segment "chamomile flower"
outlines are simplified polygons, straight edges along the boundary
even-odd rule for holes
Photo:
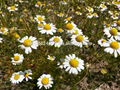
[[[104,29],[105,36],[106,34],[108,37],[109,38],[114,38],[116,40],[120,40],[120,33],[118,29],[116,28],[110,27],[108,27]]]
[[[23,49],[25,49],[25,53],[28,54],[32,52],[32,49],[37,49],[38,46],[38,42],[35,37],[31,36],[30,37],[26,36],[25,37],[20,40],[19,39],[20,43],[21,43],[23,44],[19,46]]]
[[[63,62],[63,66],[66,70],[65,71],[69,72],[71,74],[78,74],[78,72],[82,72],[80,71],[84,69],[84,61],[81,59],[75,56],[77,55],[73,54],[69,54],[69,55],[65,57],[65,61]]]
[[[98,39],[98,44],[102,47],[104,47],[107,42],[108,41],[104,39],[100,39],[99,41]]]
[[[86,9],[89,11],[87,12],[93,13],[94,11],[94,9],[93,8],[88,6]]]
[[[51,88],[53,83],[53,79],[50,74],[44,74],[38,78],[38,80],[37,84],[40,90],[43,86],[46,90],[47,89]]]
[[[72,16],[68,17],[64,20],[66,24],[67,23],[70,21],[71,21],[72,17],[70,17]]]
[[[4,38],[0,38],[0,43],[2,43],[3,39]]]
[[[101,3],[99,7],[102,12],[106,10],[107,10],[107,6],[103,3],[102,4]]]
[[[88,45],[89,40],[87,39],[89,38],[83,35],[78,34],[76,35],[72,35],[71,40],[71,42],[72,44],[81,48],[84,46],[82,45]]]
[[[64,13],[60,13],[56,15],[59,17],[63,17],[64,15]]]
[[[10,77],[10,81],[14,84],[17,84],[23,81],[24,77],[24,75],[22,71],[17,72],[13,73],[11,79]]]
[[[14,57],[10,58],[13,60],[11,61],[13,65],[17,65],[22,63],[24,59],[24,58],[23,54],[20,54],[16,53],[15,52]]]
[[[8,29],[5,27],[1,27],[0,30],[0,34],[7,35],[8,33]]]
[[[108,43],[105,44],[106,48],[105,47],[104,51],[111,54],[114,54],[115,59],[119,54],[120,56],[120,43],[117,41],[113,39],[110,39]]]
[[[25,70],[24,73],[25,80],[28,81],[30,79],[32,79],[31,74],[32,76],[32,72],[29,68],[29,70]]]
[[[63,45],[63,41],[61,37],[59,36],[55,36],[51,38],[50,37],[49,44],[49,45],[53,46],[54,45],[56,47],[61,47],[59,46]]]
[[[9,12],[13,12],[18,10],[18,7],[17,9],[18,4],[15,4],[15,5],[8,7]]]
[[[54,26],[51,22],[50,24],[44,23],[42,27],[38,27],[39,32],[42,34],[47,34],[54,35],[52,34],[56,32],[56,29],[55,24]]]
[[[120,11],[120,1],[115,1],[117,2],[113,1],[112,3],[117,6]]]
[[[77,30],[77,25],[72,22],[71,23],[67,23],[65,26],[67,33],[73,33],[76,28]]]
[[[88,13],[86,14],[87,18],[92,18],[94,16],[93,13]]]
[[[40,23],[44,22],[45,18],[45,16],[37,15],[36,14],[35,20],[39,23]]]
[[[51,56],[49,54],[47,59],[51,61],[54,61],[56,57],[55,56]]]
[[[83,33],[81,29],[76,28],[76,30],[75,28],[73,34],[78,34],[83,35]]]
[[[62,28],[60,28],[56,30],[58,31],[56,32],[62,33],[64,30]]]
[[[40,1],[37,1],[36,5],[35,3],[35,7],[42,7],[42,3]]]

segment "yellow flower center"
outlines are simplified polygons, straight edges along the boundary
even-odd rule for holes
[[[19,34],[15,33],[13,33],[13,36],[18,39],[19,38],[20,38]]]
[[[120,20],[118,20],[117,23],[118,26],[120,26]]]
[[[5,28],[3,26],[0,31],[3,32],[5,31]]]
[[[45,24],[44,27],[45,30],[50,30],[51,28],[52,27],[48,24]]]
[[[67,21],[70,21],[71,19],[71,17],[66,18]]]
[[[15,6],[11,6],[10,8],[11,10],[15,10]]]
[[[31,46],[32,45],[32,41],[28,39],[26,40],[24,40],[23,44],[27,47]]]
[[[102,43],[106,42],[106,40],[102,40]]]
[[[117,42],[111,42],[110,45],[111,48],[115,49],[119,49],[120,47],[119,43]]]
[[[114,2],[114,4],[119,5],[120,3],[120,2]]]
[[[40,7],[41,3],[40,0],[39,2],[38,0],[37,5],[39,5]]]
[[[21,58],[18,56],[14,56],[14,60],[17,61]]]
[[[42,17],[38,17],[38,19],[41,23],[43,20],[43,18]]]
[[[69,63],[71,66],[75,68],[78,67],[79,63],[78,60],[74,59],[71,59]]]
[[[85,39],[84,38],[82,35],[78,35],[76,38],[76,41],[81,42]]]
[[[14,79],[17,80],[21,77],[20,76],[19,74],[15,74]]]
[[[28,78],[29,76],[28,72],[27,74],[26,72],[25,77]]]
[[[68,23],[67,25],[66,23],[66,28],[69,30],[71,30],[75,27],[70,23]]]
[[[60,28],[59,27],[58,32],[63,32],[63,30],[64,29]]]
[[[58,42],[61,40],[58,38],[54,38],[53,41],[57,43]]]
[[[47,85],[49,82],[49,78],[43,78],[41,82],[42,84]]]
[[[118,30],[116,28],[112,28],[110,31],[110,35],[111,34],[115,36],[118,34]]]

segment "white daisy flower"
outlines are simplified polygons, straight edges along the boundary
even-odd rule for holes
[[[47,34],[54,35],[52,34],[56,32],[56,28],[55,25],[51,24],[53,23],[49,24],[45,23],[44,24],[42,27],[38,27],[39,32],[42,34]]]
[[[86,16],[87,14],[87,18],[92,18],[94,15],[91,13],[87,13]]]
[[[80,71],[84,69],[84,61],[81,59],[75,56],[75,54],[68,54],[70,55],[66,56],[64,63],[63,61],[63,66],[66,70],[68,72],[71,74],[78,74],[78,72],[82,72]]]
[[[83,35],[72,35],[71,39],[71,43],[76,46],[79,46],[81,49],[83,45],[88,45],[89,39],[88,41],[88,37],[86,37]]]
[[[0,43],[2,43],[3,39],[4,38],[0,38]]]
[[[67,23],[70,21],[71,21],[72,17],[68,17],[64,20],[66,24]]]
[[[119,54],[120,56],[120,43],[113,39],[110,39],[108,43],[105,44],[106,48],[105,47],[104,51],[111,54],[114,54],[115,59]]]
[[[29,68],[29,70],[25,70],[24,73],[25,80],[28,81],[30,79],[32,79],[31,74],[32,76],[32,72]]]
[[[63,17],[65,15],[62,13],[58,13],[57,16],[59,17]]]
[[[102,47],[104,47],[107,42],[105,39],[100,39],[99,41],[98,39],[98,44]]]
[[[76,23],[75,25],[72,21],[71,23],[67,23],[65,26],[65,27],[67,31],[67,33],[74,33],[74,30],[77,29],[78,29],[76,25]]]
[[[117,28],[110,27],[108,27],[104,29],[105,36],[106,34],[108,38],[114,38],[116,40],[120,40],[120,31],[119,33]]]
[[[24,77],[24,75],[22,71],[17,72],[13,73],[11,79],[10,77],[10,81],[14,84],[17,84],[23,81]]]
[[[6,35],[8,33],[8,29],[5,27],[1,27],[0,30],[0,34]]]
[[[106,10],[107,10],[107,6],[103,3],[102,4],[101,3],[99,7],[102,12]]]
[[[9,12],[13,12],[18,10],[18,7],[17,9],[18,4],[15,4],[15,5],[8,7]]]
[[[59,48],[62,44],[63,46],[63,41],[61,37],[59,36],[55,36],[51,38],[50,37],[49,44],[49,45],[53,46],[54,44],[54,46]]]
[[[112,3],[117,6],[120,11],[120,1],[115,1],[117,2],[113,1]]]
[[[112,26],[117,27],[120,31],[120,20],[116,20],[118,21],[114,21],[114,24],[113,22]]]
[[[37,84],[40,90],[43,86],[46,90],[47,89],[51,88],[53,83],[53,79],[50,74],[44,74],[38,78],[38,80]]]
[[[83,33],[81,29],[76,28],[76,30],[75,28],[73,34],[76,34],[83,35]]]
[[[93,13],[94,11],[94,9],[93,8],[88,6],[86,9],[89,11],[87,12]]]
[[[47,59],[51,61],[54,61],[56,57],[55,56],[51,56],[49,54]]]
[[[43,4],[39,1],[37,1],[37,4],[36,2],[35,7],[41,7],[42,5]]]
[[[13,60],[11,61],[13,65],[17,65],[22,63],[24,59],[24,58],[23,54],[17,54],[19,53],[14,54],[14,57],[10,58]]]
[[[20,40],[19,39],[20,43],[21,43],[23,44],[19,46],[23,49],[25,49],[25,53],[28,54],[32,52],[32,49],[37,49],[38,45],[38,40],[37,42],[36,37],[30,36],[31,37],[25,36],[25,37]]]
[[[45,16],[37,15],[36,14],[35,20],[39,23],[40,23],[44,22],[45,18]]]

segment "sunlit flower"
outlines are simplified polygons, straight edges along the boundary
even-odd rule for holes
[[[16,53],[15,52],[14,57],[10,58],[13,60],[11,61],[13,65],[17,65],[22,63],[24,59],[24,58],[23,54],[20,54]]]
[[[50,37],[49,44],[49,45],[53,46],[54,44],[55,47],[59,47],[63,44],[63,40],[62,39],[60,36],[55,36],[51,38]]]
[[[57,16],[62,17],[65,15],[63,13],[59,13],[58,15],[57,13]]]
[[[75,25],[72,21],[71,23],[67,23],[65,26],[67,33],[74,33],[74,30],[77,29],[76,23]]]
[[[87,14],[87,18],[92,18],[94,16],[93,13],[87,13],[86,16]]]
[[[29,70],[25,70],[24,73],[25,80],[28,81],[30,79],[32,79],[31,74],[32,76],[32,72],[29,68]]]
[[[14,84],[17,84],[23,81],[24,77],[24,75],[22,71],[17,72],[13,73],[11,79],[10,77],[10,81]]]
[[[44,22],[45,18],[45,16],[37,15],[36,14],[35,20],[39,23],[40,23]]]
[[[28,54],[32,52],[32,49],[37,49],[38,46],[38,42],[35,37],[31,36],[30,37],[26,36],[25,37],[20,40],[19,39],[20,43],[21,43],[23,44],[19,46],[23,49],[25,49],[25,53]]]
[[[93,13],[94,11],[94,9],[93,8],[88,6],[86,9],[89,11],[87,12]]]
[[[49,54],[47,59],[51,61],[54,61],[56,57],[55,56],[51,56]]]
[[[71,40],[71,42],[72,44],[81,48],[84,46],[82,45],[88,45],[89,39],[88,41],[88,37],[83,36],[85,35],[80,35],[78,34],[76,35],[72,35]]]
[[[38,78],[38,80],[37,84],[40,90],[43,86],[46,90],[47,89],[51,88],[53,83],[53,79],[50,74],[44,74]]]
[[[120,55],[120,43],[117,41],[113,39],[110,39],[108,43],[105,44],[106,48],[105,47],[104,51],[111,54],[114,54],[114,57],[118,57],[116,56]]]
[[[35,7],[42,7],[42,3],[40,1],[37,1],[36,5],[35,3]]]
[[[104,31],[105,35],[106,35],[110,38],[114,38],[116,40],[120,40],[120,33],[118,29],[116,28],[110,27],[108,27],[104,29]]]
[[[99,41],[98,39],[98,44],[102,47],[103,46],[104,47],[107,42],[105,39],[100,39]]]
[[[18,7],[17,9],[18,4],[15,4],[15,5],[8,7],[9,12],[13,12],[18,10]]]
[[[56,30],[58,31],[56,32],[62,33],[64,30],[62,28],[60,28]]]
[[[106,10],[107,10],[107,6],[103,3],[102,4],[101,3],[99,7],[102,12]]]
[[[81,59],[75,56],[75,54],[69,54],[69,55],[65,57],[65,61],[63,62],[63,66],[67,72],[69,72],[71,74],[78,74],[78,72],[82,72],[80,71],[84,69],[84,61]]]
[[[45,23],[44,24],[42,27],[38,27],[39,32],[43,34],[47,34],[54,35],[52,34],[56,32],[56,28],[55,25],[51,24],[53,23],[49,24]]]
[[[8,35],[8,29],[5,27],[1,27],[0,30],[0,34],[6,35],[7,33]]]

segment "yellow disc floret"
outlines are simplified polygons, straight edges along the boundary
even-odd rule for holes
[[[15,6],[11,6],[10,8],[11,10],[15,10]]]
[[[53,39],[54,43],[55,41],[56,43],[60,41],[60,39],[56,37],[56,38]]]
[[[44,27],[45,30],[50,30],[51,28],[52,27],[48,24],[45,24]]]
[[[24,40],[23,44],[27,47],[31,46],[32,45],[32,41],[28,39],[26,40]]]
[[[49,84],[49,78],[43,78],[41,82],[41,83],[45,85]]]
[[[67,23],[66,25],[66,29],[71,30],[75,27],[70,23]]]
[[[110,31],[110,35],[111,34],[115,36],[118,34],[118,30],[116,28],[112,28]]]
[[[21,77],[20,76],[19,74],[15,74],[14,79],[17,80]]]
[[[75,68],[78,67],[79,63],[78,60],[74,59],[71,59],[69,63],[71,66]]]
[[[39,16],[38,19],[38,21],[42,22],[44,19],[43,18]]]
[[[115,41],[116,42],[111,42],[110,45],[111,48],[115,49],[115,50],[120,48],[120,44],[119,43]]]
[[[84,38],[82,35],[78,35],[76,38],[76,41],[81,42],[85,39]]]
[[[118,26],[120,26],[120,20],[118,20],[117,23]]]
[[[14,60],[17,61],[21,58],[18,56],[14,56]]]

